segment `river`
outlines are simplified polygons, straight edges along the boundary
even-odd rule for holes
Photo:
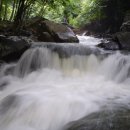
[[[95,45],[99,43],[100,39],[89,37],[83,36],[79,36],[80,42],[80,46],[71,44],[61,44],[57,46],[64,46],[61,51],[66,50],[71,55],[60,56],[53,50],[43,46],[35,46],[25,52],[19,61],[16,63],[5,64],[1,66],[0,73],[0,130],[61,130],[68,123],[75,120],[79,119],[83,117],[99,110],[103,108],[108,108],[112,109],[118,106],[129,107],[130,103],[130,56],[129,54],[125,55],[118,51],[111,53],[106,54],[103,50],[99,50],[94,53],[92,52],[86,55],[86,50],[82,49],[80,51],[77,48],[90,48],[95,51]],[[76,46],[76,48],[71,49],[72,46]],[[51,43],[51,49],[53,46]]]

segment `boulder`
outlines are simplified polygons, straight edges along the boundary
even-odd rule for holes
[[[105,41],[101,41],[103,42],[97,45],[97,46],[101,48],[103,48],[107,50],[130,50],[130,32],[119,32],[115,34],[114,34],[112,39],[111,40],[106,42]]]
[[[117,44],[119,44],[121,49],[126,50],[130,50],[130,32],[120,32],[116,33],[113,37],[113,40],[117,42],[119,43]]]
[[[75,43],[79,42],[78,38],[77,37],[72,30],[73,29],[71,29],[66,25],[65,25],[58,23],[53,22],[43,18],[35,18],[34,20],[29,22],[27,26],[24,28],[30,29],[28,30],[32,31],[33,35],[37,37],[38,41],[49,42],[65,43],[67,42],[70,43]]]
[[[108,50],[130,50],[130,11],[127,11],[125,15],[123,23],[120,29],[120,32],[113,34],[111,41],[110,41],[106,44],[107,43],[103,42],[97,46]]]
[[[106,50],[120,50],[120,47],[118,43],[113,41],[106,41],[104,40],[99,44],[96,46],[102,48]]]
[[[57,23],[55,23],[51,21],[45,20],[42,25],[46,28],[47,32],[54,38],[55,42],[71,42],[69,43],[75,42],[73,43],[78,42],[80,41],[78,39],[72,30],[68,27],[65,25]]]
[[[18,60],[20,57],[24,52],[26,50],[30,47],[31,40],[30,40],[26,37],[10,36],[9,37],[2,35],[0,35],[0,60],[2,60],[8,62],[16,60]]]
[[[55,41],[52,37],[48,32],[41,32],[41,33],[38,37],[38,41],[51,42],[55,42]]]
[[[85,117],[77,121],[72,122],[67,125],[68,126],[64,128],[67,130],[129,130],[130,128],[130,110],[128,109],[121,109],[119,110],[105,110],[98,112],[96,112]]]
[[[130,32],[130,21],[126,21],[128,22],[124,22],[121,27],[120,30],[124,32],[126,31]]]

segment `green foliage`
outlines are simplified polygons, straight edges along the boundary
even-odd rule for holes
[[[84,0],[84,2],[82,4],[82,10],[81,8],[82,11],[81,12],[76,19],[78,26],[81,26],[92,21],[99,20],[103,18],[104,16],[103,12],[102,14],[102,9],[101,2],[103,1],[99,0]]]
[[[37,16],[44,17],[51,20],[58,22],[66,22],[71,25],[74,26],[81,26],[92,21],[97,19],[101,19],[103,17],[101,3],[104,0],[22,0],[1,0],[4,1],[0,3],[0,8],[1,6],[0,13],[0,19],[3,20],[12,20],[16,19],[16,16],[20,15],[21,15],[22,20]],[[21,4],[23,3],[23,7],[22,4],[21,7],[20,9],[20,4]],[[22,11],[21,13],[18,11]],[[21,16],[17,17],[19,18]]]
[[[78,27],[83,26],[85,24],[95,20],[99,20],[103,18],[104,16],[104,14],[102,12],[102,8],[101,3],[102,5],[102,0],[65,0],[67,1],[58,2],[60,1],[55,1],[55,8],[52,8],[50,5],[45,12],[44,17],[48,18],[48,19],[60,22],[61,22],[65,21],[62,19],[66,19],[66,20],[70,25]]]

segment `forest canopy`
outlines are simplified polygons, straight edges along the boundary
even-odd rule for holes
[[[66,22],[71,25],[73,26],[77,26],[77,27],[94,20],[97,19],[99,19],[104,16],[101,12],[102,8],[101,4],[101,0],[0,0],[0,20],[3,21],[13,21],[16,23],[20,23],[23,21],[36,16],[43,17],[53,21],[60,22]]]

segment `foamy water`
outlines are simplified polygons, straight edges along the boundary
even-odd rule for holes
[[[91,46],[99,44],[101,41],[101,39],[96,38],[89,36],[83,36],[85,35],[81,36],[78,35],[77,37],[80,39],[80,44],[87,45]]]
[[[68,58],[60,58],[59,55],[45,48],[41,47],[37,47],[27,51],[25,53],[17,64],[4,65],[1,70],[1,76],[0,83],[8,82],[0,92],[0,130],[61,130],[66,124],[70,122],[78,119],[91,113],[99,110],[105,108],[111,108],[119,106],[129,107],[130,103],[130,86],[129,88],[130,80],[130,56],[123,55],[118,52],[107,57],[103,59],[99,56],[93,55],[84,56],[74,55]],[[6,70],[11,66],[12,71],[7,73]]]

